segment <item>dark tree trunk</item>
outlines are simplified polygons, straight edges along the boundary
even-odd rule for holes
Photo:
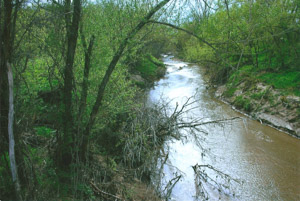
[[[84,111],[86,107],[86,103],[88,87],[88,83],[90,67],[90,61],[91,59],[93,46],[95,38],[94,36],[91,37],[90,42],[88,47],[87,47],[84,34],[82,33],[82,29],[81,32],[81,38],[85,52],[85,63],[83,79],[81,96],[79,109],[78,118],[79,123],[80,123]],[[79,124],[78,125],[79,127]]]
[[[72,105],[73,78],[73,67],[77,42],[79,24],[81,12],[81,0],[74,0],[73,2],[74,6],[72,20],[72,24],[70,17],[71,13],[70,12],[70,7],[71,1],[67,0],[66,3],[66,14],[65,14],[67,34],[67,48],[66,63],[64,71],[64,89],[63,98],[64,110],[62,115],[63,119],[63,124],[64,132],[62,140],[59,145],[59,151],[60,155],[59,160],[59,165],[63,167],[68,167],[72,161],[72,151],[74,139],[73,128],[74,122],[73,124]]]
[[[6,151],[8,150],[8,112],[9,104],[8,99],[9,95],[8,88],[7,65],[6,65],[10,58],[11,53],[10,38],[11,32],[10,25],[12,13],[13,8],[12,1],[6,0],[4,2],[4,11],[3,15],[1,12],[1,14],[4,18],[3,23],[3,27],[1,26],[0,30],[1,30],[0,34],[1,39],[0,44],[0,137],[1,141],[0,152],[2,154]]]
[[[10,31],[9,26],[11,19],[12,8],[12,4],[7,1],[5,1],[4,8],[5,13],[4,14],[4,20],[3,33],[2,30],[2,25],[1,27],[0,38],[1,36],[0,47],[0,99],[0,125],[1,135],[3,139],[6,139],[6,144],[7,142],[7,138],[8,112],[8,86],[7,69],[6,65],[7,61],[7,59],[9,56],[9,52],[10,48],[7,39],[9,40],[10,38]]]
[[[83,132],[82,125],[84,125],[80,122],[82,121],[84,112],[86,108],[86,103],[88,92],[88,84],[90,68],[90,63],[92,54],[93,46],[95,38],[94,36],[91,37],[90,42],[88,48],[87,46],[84,34],[83,35],[82,26],[80,29],[81,38],[85,54],[84,74],[83,77],[82,88],[79,105],[79,109],[77,119],[77,133],[76,146],[80,146],[80,145],[82,138],[82,130]]]

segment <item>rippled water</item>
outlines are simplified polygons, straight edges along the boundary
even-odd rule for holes
[[[196,142],[194,135],[190,134],[188,130],[182,131],[186,137],[183,141],[168,141],[165,148],[169,150],[169,155],[167,163],[163,168],[162,189],[173,178],[176,173],[184,175],[175,186],[171,195],[171,200],[186,201],[191,200],[195,200],[195,187],[193,166],[197,164],[210,164],[216,168],[229,175],[244,182],[242,183],[232,183],[232,188],[234,195],[220,194],[211,188],[214,186],[207,185],[207,189],[210,195],[210,200],[300,200],[300,140],[250,119],[239,113],[231,109],[231,107],[213,98],[207,89],[199,66],[186,63],[165,55],[164,62],[167,66],[167,73],[165,77],[156,83],[156,85],[149,93],[149,100],[152,102],[157,102],[163,99],[171,101],[170,108],[175,107],[176,103],[182,104],[186,101],[188,97],[195,95],[193,100],[196,100],[197,108],[187,113],[186,116],[194,118],[203,118],[204,121],[235,117],[242,117],[244,120],[229,122],[224,126],[212,124],[200,127],[209,134],[207,136],[200,132],[196,135],[201,138],[201,149]],[[213,172],[208,171],[209,176],[215,176]]]

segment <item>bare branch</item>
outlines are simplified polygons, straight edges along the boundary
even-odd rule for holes
[[[225,193],[223,194],[235,196],[235,194],[231,189],[231,184],[232,182],[241,183],[240,181],[221,171],[210,165],[200,165],[196,164],[195,166],[192,166],[195,176],[196,197],[198,199],[202,198],[207,200],[209,199],[209,195],[206,189],[205,184],[209,184],[220,193]],[[214,178],[209,175],[206,171],[206,170],[210,170],[214,172],[215,174]]]

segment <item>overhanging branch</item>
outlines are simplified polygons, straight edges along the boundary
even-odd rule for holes
[[[210,47],[214,50],[217,51],[217,50],[213,45],[197,35],[193,33],[192,32],[177,26],[169,23],[162,22],[151,20],[147,21],[150,23],[152,23],[159,24],[171,27],[172,28],[182,31],[190,35],[191,35],[196,38],[200,41],[204,43]]]
[[[156,21],[152,20],[149,20],[148,23],[152,23],[159,24],[171,27],[172,28],[182,31],[196,38],[201,42],[205,43],[207,45],[215,51],[217,56],[229,66],[232,68],[235,68],[232,65],[222,58],[220,54],[217,49],[213,46],[213,44],[208,42],[201,37],[197,35],[192,32],[177,26],[169,23]]]

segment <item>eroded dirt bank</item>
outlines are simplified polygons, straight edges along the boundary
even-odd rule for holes
[[[236,109],[241,111],[249,115],[253,118],[261,122],[281,130],[285,132],[298,138],[300,138],[300,97],[293,95],[283,95],[280,91],[275,89],[271,86],[268,86],[260,82],[250,83],[247,80],[242,82],[233,88],[227,85],[223,85],[216,88],[215,96],[225,102],[231,105]]]

